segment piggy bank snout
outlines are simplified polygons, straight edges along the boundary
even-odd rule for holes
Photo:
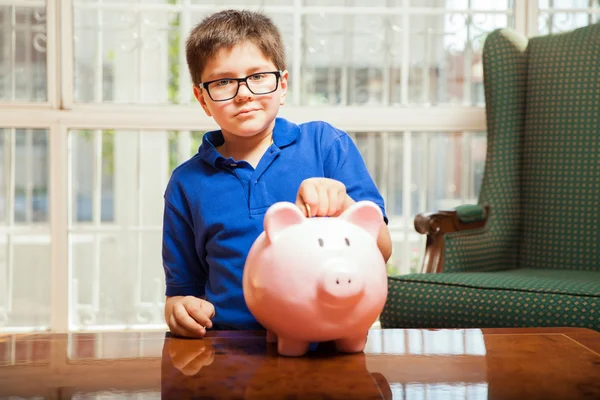
[[[342,302],[356,299],[361,296],[364,290],[364,278],[354,269],[342,266],[331,266],[325,270],[320,279],[319,284],[323,297],[331,301],[338,302]]]

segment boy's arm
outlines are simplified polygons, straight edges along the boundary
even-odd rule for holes
[[[202,337],[206,331],[206,327],[211,327],[210,319],[214,313],[214,307],[208,302],[199,298],[204,296],[204,289],[207,276],[196,251],[195,236],[194,231],[188,219],[165,199],[163,223],[162,254],[166,285],[165,320],[171,332],[179,336]]]
[[[205,268],[201,265],[200,258],[196,250],[196,237],[191,224],[191,218],[187,217],[167,200],[165,202],[163,222],[162,255],[165,276],[167,297],[191,295],[197,297],[203,297],[205,293],[205,285],[207,278]]]
[[[342,182],[346,188],[347,197],[344,209],[348,208],[352,204],[357,201],[364,200],[369,200],[374,202],[379,205],[384,216],[385,223],[382,227],[379,234],[377,242],[379,248],[386,263],[392,255],[392,243],[387,223],[388,221],[384,205],[384,201],[372,178],[358,149],[348,134],[338,130],[339,136],[333,141],[326,160],[324,164],[325,176]]]

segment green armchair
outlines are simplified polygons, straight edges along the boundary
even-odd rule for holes
[[[484,79],[488,136],[487,158],[478,204],[461,206],[453,210],[418,215],[415,220],[415,230],[427,236],[423,273],[388,277],[389,296],[380,318],[382,328],[456,328],[568,326],[589,328],[600,331],[600,23],[569,32],[527,39],[508,29],[495,30],[487,37],[483,51]]]

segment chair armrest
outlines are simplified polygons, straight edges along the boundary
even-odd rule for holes
[[[423,234],[427,235],[424,259],[422,268],[422,272],[427,273],[439,273],[443,271],[444,236],[448,233],[467,231],[484,227],[489,217],[490,209],[489,205],[484,206],[476,205],[466,205],[460,206],[453,210],[442,210],[435,213],[424,213],[418,214],[415,218],[414,225],[417,232]]]

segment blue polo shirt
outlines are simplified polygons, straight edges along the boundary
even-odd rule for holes
[[[373,181],[359,152],[351,138],[344,132],[324,122],[296,124],[277,117],[273,132],[273,142],[262,157],[255,170],[248,162],[222,157],[217,149],[224,141],[221,130],[206,132],[197,154],[174,170],[165,192],[162,256],[166,280],[166,296],[190,295],[206,299],[215,306],[214,325],[228,329],[263,329],[250,312],[244,300],[242,283],[243,269],[250,247],[263,230],[263,216],[272,204],[282,201],[295,202],[298,189],[303,180],[314,177],[332,178],[345,184],[348,195],[355,200],[370,200],[379,205],[385,217],[384,202]]]

